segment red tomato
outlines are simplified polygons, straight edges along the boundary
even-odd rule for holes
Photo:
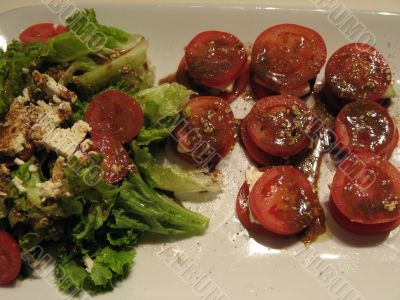
[[[364,224],[380,224],[394,221],[400,218],[400,172],[389,162],[381,157],[371,153],[362,153],[351,155],[342,162],[338,167],[334,176],[331,189],[331,194],[332,200],[340,212],[348,219],[352,222]]]
[[[247,63],[243,70],[233,84],[233,89],[229,92],[225,92],[221,91],[211,88],[207,88],[198,84],[196,84],[187,71],[187,67],[185,59],[182,59],[179,65],[176,75],[176,81],[189,89],[196,91],[200,95],[204,96],[217,95],[224,99],[228,103],[232,102],[246,90],[249,80],[249,64]]]
[[[311,112],[304,101],[296,97],[287,95],[273,96],[267,97],[258,101],[253,107],[247,117],[247,129],[248,133],[257,146],[270,155],[286,158],[296,154],[300,152],[306,148],[310,141],[309,136],[312,130],[313,117]]]
[[[360,100],[371,100],[375,101],[381,99],[383,95],[392,81],[391,73],[390,69],[382,55],[373,47],[369,45],[360,43],[353,43],[344,46],[336,51],[329,59],[326,66],[325,75],[327,88],[331,90],[336,97],[342,99],[349,101]]]
[[[251,232],[257,233],[260,234],[270,234],[270,232],[266,230],[263,226],[250,222],[249,213],[249,206],[248,202],[249,198],[249,187],[247,183],[248,182],[244,182],[237,196],[236,207],[236,212],[239,219],[244,228],[245,228]]]
[[[105,134],[113,137],[122,143],[126,143],[132,140],[139,132],[143,123],[143,112],[138,102],[132,97],[120,91],[112,90],[114,91],[107,91],[97,95],[90,103],[85,114],[85,120],[92,128],[92,133]]]
[[[51,23],[38,23],[40,24],[35,24],[27,28],[21,33],[19,37],[22,43],[28,44],[36,42],[46,43],[49,39],[63,33],[67,32],[69,30],[64,26],[60,25]]]
[[[312,205],[315,201],[316,197],[309,182],[304,174],[296,168],[289,166],[279,166],[266,170],[256,183],[250,192],[249,201],[251,212],[264,228],[274,233],[282,235],[293,235],[303,230],[310,225],[313,219]]]
[[[251,57],[251,69],[253,74],[267,87],[271,90],[280,93],[301,87],[309,81],[316,77],[325,62],[327,53],[326,46],[323,39],[318,33],[311,29],[299,25],[291,24],[282,24],[271,27],[260,34],[257,38],[254,44]]]
[[[5,285],[10,283],[15,280],[20,272],[22,263],[19,245],[16,242],[6,231],[0,229],[0,285]]]
[[[387,110],[376,102],[365,100],[361,100],[350,103],[343,107],[336,119],[335,124],[335,133],[338,144],[341,145],[355,153],[372,152],[387,158],[390,157],[397,144],[398,134],[394,123]]]
[[[174,136],[176,137],[179,148],[184,150],[188,156],[194,156],[196,161],[202,161],[209,156],[213,155],[223,149],[229,144],[229,150],[234,142],[235,120],[231,109],[225,101],[218,97],[204,96],[199,96],[191,99],[184,110],[184,122],[174,130]]]
[[[100,153],[104,156],[103,161],[101,165],[104,171],[103,178],[108,184],[113,184],[117,183],[127,176],[130,166],[130,161],[129,156],[127,152],[119,140],[118,140],[112,136],[94,134],[91,138],[93,144],[90,150],[95,151]]]
[[[383,223],[375,224],[363,224],[351,221],[342,214],[338,209],[332,200],[330,200],[328,205],[332,216],[338,224],[348,231],[358,234],[367,235],[371,235],[384,234],[389,232],[397,227],[400,223],[400,218],[393,221]]]
[[[251,159],[261,166],[271,165],[276,158],[266,153],[257,146],[254,142],[249,136],[247,130],[247,118],[245,118],[241,121],[240,132],[240,136],[245,149],[247,150],[247,153]]]
[[[241,73],[247,61],[247,52],[242,43],[237,37],[229,33],[217,31],[205,31],[195,36],[189,43],[185,51],[185,58],[189,74],[199,83],[207,87],[224,88],[234,81]]]

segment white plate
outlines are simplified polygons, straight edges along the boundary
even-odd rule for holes
[[[133,270],[129,278],[117,287],[115,291],[98,297],[100,299],[249,299],[316,299],[373,299],[398,300],[400,296],[400,237],[395,230],[389,237],[362,237],[346,233],[334,223],[327,213],[329,231],[308,249],[298,242],[249,237],[235,216],[234,209],[236,194],[244,179],[244,170],[250,166],[238,144],[224,164],[222,179],[225,192],[215,197],[202,195],[198,203],[186,203],[192,208],[202,212],[211,218],[210,228],[205,235],[184,240],[158,243],[150,240],[140,245]],[[114,1],[107,5],[87,5],[95,8],[101,22],[145,35],[150,41],[150,57],[157,69],[158,79],[174,71],[183,53],[183,47],[198,32],[209,29],[217,29],[232,32],[246,42],[252,42],[261,31],[272,25],[287,22],[302,24],[315,29],[324,37],[330,53],[349,41],[343,28],[343,20],[320,10],[282,9],[263,7],[242,7],[142,5],[119,4]],[[396,88],[398,93],[400,54],[400,36],[397,31],[400,20],[400,15],[383,13],[357,12],[353,17],[361,22],[377,39],[376,45],[389,60],[394,76]],[[57,22],[60,15],[54,14],[45,6],[18,9],[2,14],[0,18],[0,33],[5,42],[17,36],[23,28],[37,22],[50,21]],[[0,299],[56,299],[61,296],[53,285],[51,276],[41,272],[37,278],[18,283],[13,288],[0,288]],[[322,203],[326,203],[329,191],[327,185],[332,176],[330,163],[325,163],[319,192]],[[243,117],[250,104],[239,101],[233,105],[237,117]],[[400,120],[396,105],[392,105],[391,109],[395,119]],[[400,166],[398,149],[393,163]]]

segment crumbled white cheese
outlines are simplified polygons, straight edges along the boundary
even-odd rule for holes
[[[40,88],[44,90],[44,92],[50,96],[56,95],[60,98],[65,100],[71,103],[75,103],[77,99],[77,97],[75,93],[69,90],[64,86],[55,81],[52,77],[46,74],[42,74],[36,70],[32,72],[32,75],[34,80]]]
[[[55,182],[51,180],[46,181],[41,183],[37,183],[36,185],[38,189],[39,196],[43,199],[54,198],[59,198],[63,196],[64,196],[65,192],[64,186],[62,182]]]
[[[301,97],[310,93],[311,91],[311,87],[308,81],[307,83],[303,84],[305,85],[300,87],[297,89],[296,87],[296,91],[298,91],[298,95],[295,96]],[[265,85],[265,83],[261,80],[254,76],[253,80],[258,84],[269,89],[269,87]]]
[[[62,156],[67,157],[71,156],[76,150],[78,146],[85,138],[87,134],[91,129],[88,123],[82,121],[78,121],[70,128],[62,129],[64,128],[57,128],[50,133],[45,135],[41,143],[47,150],[51,150],[57,153]]]
[[[86,271],[89,273],[91,273],[92,269],[94,265],[94,261],[87,255],[84,255],[82,258],[84,263],[86,267]]]
[[[29,172],[33,173],[38,172],[39,169],[38,168],[36,165],[30,165],[28,168]]]
[[[29,69],[27,68],[22,68],[23,75],[24,73],[25,75],[29,73]]]
[[[251,192],[251,191],[258,179],[262,176],[263,172],[261,172],[256,169],[248,169],[250,170],[246,170],[245,177],[246,175],[246,182],[248,183],[249,187],[249,192]],[[260,224],[256,218],[255,218],[251,212],[250,208],[249,211],[249,221],[252,223],[256,224]]]
[[[246,170],[245,174],[247,183],[248,183],[249,187],[249,191],[251,191],[254,185],[258,179],[262,176],[263,172],[261,172],[256,169],[248,169],[250,170]]]
[[[86,139],[80,144],[80,148],[82,152],[87,152],[93,144],[93,143],[90,139]]]
[[[27,191],[25,187],[23,186],[23,182],[20,178],[16,177],[15,176],[12,180],[12,182],[15,187],[18,191],[20,194],[21,192],[21,194],[26,192]]]
[[[18,158],[15,158],[14,161],[15,164],[19,166],[23,165],[26,163],[24,161]]]

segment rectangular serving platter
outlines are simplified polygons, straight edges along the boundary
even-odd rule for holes
[[[245,170],[253,166],[247,159],[238,143],[231,154],[219,166],[223,191],[218,194],[200,194],[185,201],[184,205],[209,216],[211,220],[209,229],[205,235],[186,239],[168,240],[151,237],[146,238],[139,247],[133,270],[128,279],[118,285],[113,292],[98,296],[97,299],[208,299],[271,299],[275,300],[366,299],[400,300],[400,241],[399,230],[395,230],[388,236],[362,237],[347,233],[337,226],[327,212],[328,232],[308,248],[293,239],[279,240],[267,237],[251,236],[243,229],[234,212],[236,195],[245,177]],[[337,48],[356,39],[357,30],[362,29],[362,34],[370,31],[376,39],[376,46],[388,60],[393,73],[395,90],[399,95],[400,37],[397,31],[400,20],[400,15],[384,12],[348,11],[357,23],[352,25],[338,18],[337,12],[323,10],[315,0],[315,9],[281,8],[262,6],[172,5],[129,4],[111,0],[107,5],[88,2],[84,6],[95,8],[100,22],[122,28],[129,32],[143,34],[150,42],[150,59],[155,66],[158,79],[175,71],[188,41],[198,32],[214,29],[231,32],[248,45],[267,27],[281,23],[296,23],[316,29],[325,39],[329,55]],[[22,29],[37,22],[60,22],[69,11],[57,12],[44,5],[16,9],[0,15],[0,46],[4,47],[8,41],[18,36]],[[36,274],[35,278],[17,282],[14,286],[0,289],[0,299],[24,300],[29,299],[65,299],[69,297],[59,293],[54,285],[50,265]],[[330,184],[334,168],[328,156],[324,156],[319,183],[319,197],[326,211]],[[243,118],[253,102],[239,99],[232,106],[236,117]],[[399,97],[392,99],[390,110],[396,122],[400,121]],[[397,148],[391,161],[400,168],[400,152]]]

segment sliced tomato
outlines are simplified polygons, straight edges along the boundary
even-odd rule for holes
[[[398,134],[394,123],[387,110],[379,104],[375,102],[366,100],[361,100],[350,103],[343,107],[335,121],[335,133],[338,145],[341,145],[355,153],[372,152],[385,157],[390,157],[397,144]]]
[[[20,248],[16,241],[4,230],[0,229],[0,285],[5,285],[10,283],[15,280],[20,272],[22,264]]]
[[[303,230],[310,225],[313,219],[312,205],[315,201],[316,197],[309,182],[304,174],[296,168],[289,166],[278,166],[266,170],[254,185],[253,189],[250,191],[249,202],[251,212],[264,228],[274,233],[282,235],[293,235]]]
[[[195,36],[189,43],[185,50],[185,58],[187,65],[188,71],[193,78],[199,83],[205,86],[216,88],[224,88],[234,81],[241,73],[247,61],[247,52],[242,42],[236,37],[229,33],[218,31],[205,31]]]
[[[246,149],[247,153],[251,159],[261,166],[265,166],[270,165],[275,161],[278,159],[268,154],[258,147],[250,137],[248,134],[247,129],[247,118],[245,118],[241,121],[240,132],[240,136],[245,149]]]
[[[325,73],[325,77],[327,88],[329,88],[337,98],[343,99],[348,101],[361,100],[371,100],[375,101],[381,99],[388,88],[392,81],[391,71],[387,63],[381,54],[373,47],[367,44],[357,43],[353,43],[344,46],[336,51],[330,58],[327,63]]]
[[[389,232],[397,227],[400,223],[400,218],[393,221],[383,223],[375,224],[365,224],[353,222],[347,218],[341,213],[332,200],[330,200],[328,204],[331,214],[336,222],[345,229],[353,233],[365,235],[371,235],[384,234]]]
[[[119,140],[112,136],[108,135],[104,135],[92,134],[91,140],[93,143],[90,150],[98,152],[103,155],[103,160],[101,166],[104,171],[103,178],[107,183],[112,184],[117,183],[127,176],[130,166],[130,161],[129,156],[127,152]]]
[[[63,33],[67,32],[69,30],[64,26],[60,25],[51,23],[39,23],[31,26],[27,28],[20,34],[19,38],[22,43],[28,44],[36,42],[45,43],[51,38]]]
[[[191,99],[184,110],[184,120],[174,131],[177,142],[180,152],[192,157],[196,161],[203,161],[223,149],[228,145],[231,147],[234,140],[235,122],[231,108],[224,100],[218,97],[204,96],[200,96]]]
[[[262,226],[258,224],[253,223],[250,221],[249,212],[249,203],[248,205],[249,197],[249,186],[247,182],[244,182],[238,193],[236,203],[236,212],[239,219],[244,228],[245,228],[251,232],[259,234],[269,234],[271,233]]]
[[[237,79],[235,80],[233,88],[231,92],[226,92],[221,95],[224,100],[228,103],[230,103],[245,92],[247,88],[249,81],[249,73],[250,65],[247,63],[243,70]]]
[[[208,96],[212,95],[221,97],[228,103],[232,102],[239,96],[244,93],[247,88],[249,80],[249,64],[247,63],[238,77],[233,83],[233,89],[229,92],[213,88],[208,88],[204,86],[197,84],[187,71],[187,67],[185,59],[183,58],[180,63],[176,75],[176,81],[189,89],[196,91],[200,95],[204,96]]]
[[[364,224],[380,224],[394,221],[400,218],[400,172],[391,163],[379,156],[371,153],[352,154],[342,162],[338,167],[335,173],[332,184],[331,193],[332,200],[340,212],[348,219],[352,222]]]
[[[138,102],[132,97],[122,92],[115,90],[99,93],[90,103],[85,114],[85,120],[92,128],[92,132],[98,135],[105,135],[112,136],[123,143],[131,141],[139,132],[143,123],[143,112]]]
[[[269,28],[260,34],[254,43],[251,58],[251,69],[253,74],[267,87],[271,90],[278,93],[282,93],[286,91],[296,89],[302,86],[314,78],[320,71],[325,62],[327,54],[326,46],[322,37],[312,29],[298,25],[292,24],[281,24]]]
[[[310,141],[309,137],[312,130],[313,116],[310,110],[307,106],[304,101],[296,97],[287,95],[273,96],[267,97],[258,101],[253,107],[247,117],[247,131],[251,138],[257,146],[270,155],[287,158],[300,152],[306,148]]]

